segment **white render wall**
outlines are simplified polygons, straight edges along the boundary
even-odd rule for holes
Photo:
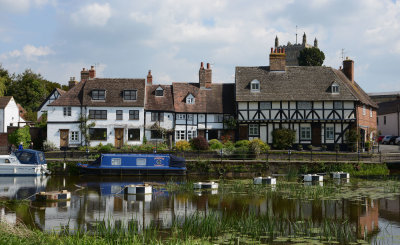
[[[12,97],[9,102],[4,109],[5,110],[1,109],[3,113],[0,114],[2,118],[0,120],[1,123],[0,132],[7,132],[7,126],[18,126],[18,122],[25,122],[25,120],[19,116],[19,109],[14,99]],[[25,123],[23,124],[20,123],[19,126],[25,126]]]
[[[94,128],[107,128],[107,140],[92,140],[90,143],[91,146],[95,146],[101,143],[104,145],[109,143],[115,145],[115,128],[124,128],[124,144],[138,145],[142,143],[144,132],[144,111],[143,107],[88,107],[82,109],[82,111],[89,118],[89,110],[107,110],[107,119],[103,120],[104,119],[89,120],[88,123],[95,122]],[[63,116],[63,107],[59,106],[49,106],[47,134],[47,139],[52,142],[58,147],[60,146],[60,129],[69,129],[69,146],[76,146],[84,143],[81,133],[79,135],[79,142],[71,142],[71,131],[79,131],[79,118],[81,113],[81,107],[71,107],[71,116]],[[128,141],[128,129],[140,129],[140,141]],[[129,120],[129,110],[139,110],[139,120]],[[116,120],[116,110],[123,110],[123,120]]]
[[[400,116],[396,113],[389,113],[391,114],[382,115],[378,115],[378,131],[380,131],[381,135],[391,135],[396,136],[398,135],[400,131],[398,123],[400,124]],[[386,117],[386,125],[384,122],[384,117]]]
[[[39,119],[42,115],[43,113],[48,112],[49,108],[48,105],[57,99],[60,95],[58,91],[56,90],[49,98],[39,110],[37,113],[37,119]]]
[[[168,130],[169,130],[173,129],[174,121],[174,114],[171,112],[164,112],[164,114],[163,121],[160,121],[159,123],[160,127],[164,128]],[[151,136],[151,132],[150,127],[157,122],[151,121],[151,116],[152,112],[151,111],[147,111],[145,112],[146,118],[145,117],[146,126],[145,135],[147,140],[152,140]]]

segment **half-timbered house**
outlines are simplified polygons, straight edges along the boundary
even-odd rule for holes
[[[184,140],[189,140],[196,137],[201,136],[208,140],[215,139],[219,139],[228,129],[224,123],[224,119],[234,117],[234,83],[212,83],[212,70],[208,62],[205,68],[202,61],[199,71],[199,83],[193,83],[173,82],[172,87],[173,99],[175,115],[175,141]]]
[[[37,119],[40,121],[43,114],[46,114],[48,110],[48,105],[59,98],[61,95],[65,93],[65,91],[61,89],[57,88],[55,88],[47,97],[42,103],[39,107],[37,111]],[[71,80],[73,79],[72,77]]]
[[[275,128],[289,128],[296,131],[295,144],[310,144],[315,146],[341,144],[345,144],[345,132],[352,128],[358,128],[364,140],[374,137],[374,133],[376,129],[376,112],[377,106],[359,86],[354,80],[354,61],[346,59],[343,63],[343,69],[338,70],[330,67],[320,66],[286,66],[284,49],[271,49],[270,58],[270,66],[236,67],[235,75],[237,111],[237,117],[239,125],[239,130],[238,134],[240,139],[248,139],[259,138],[270,144],[273,142],[272,133]]]

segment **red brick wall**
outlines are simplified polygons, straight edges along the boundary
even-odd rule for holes
[[[369,137],[371,132],[374,132],[374,136],[376,137],[377,123],[377,110],[374,108],[372,108],[372,118],[370,115],[370,108],[372,107],[366,106],[365,105],[366,110],[365,111],[365,115],[363,115],[363,105],[358,105],[356,108],[357,126],[362,129],[366,130],[366,139],[364,140],[373,140]]]

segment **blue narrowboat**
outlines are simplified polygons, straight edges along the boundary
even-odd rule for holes
[[[101,154],[101,156],[93,162],[88,164],[78,163],[77,166],[82,174],[111,175],[180,175],[184,175],[186,172],[186,166],[185,159],[183,158],[167,154]]]

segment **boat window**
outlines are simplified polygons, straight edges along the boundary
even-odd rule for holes
[[[146,164],[146,158],[137,158],[136,161],[136,165],[139,166],[145,166]]]
[[[19,155],[19,159],[21,163],[25,163],[29,164],[29,162],[31,159],[33,155],[32,153],[27,152],[23,152]]]
[[[8,159],[4,159],[5,164],[6,163],[10,163],[10,160]]]
[[[111,161],[111,165],[116,166],[116,165],[120,166],[121,164],[121,158],[112,158]]]
[[[42,153],[38,153],[39,159],[40,162],[44,162],[45,161],[44,154],[45,153],[40,152]]]

